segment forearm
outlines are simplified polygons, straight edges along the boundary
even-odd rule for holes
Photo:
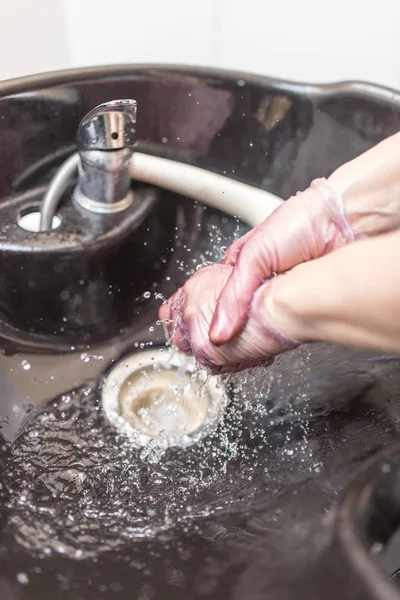
[[[366,239],[340,249],[335,252],[313,261],[300,265],[289,272],[278,276],[266,289],[264,307],[271,322],[288,337],[302,341],[314,341],[329,342],[386,351],[400,352],[400,269],[398,263],[400,252],[400,232],[396,231],[373,239]]]
[[[342,197],[345,213],[355,232],[361,235],[374,235],[392,230],[400,226],[400,132],[383,141],[368,151],[337,169],[327,180]]]

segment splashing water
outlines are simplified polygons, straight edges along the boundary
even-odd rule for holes
[[[291,425],[284,427],[276,406],[271,407],[265,402],[269,391],[264,372],[256,370],[245,375],[225,378],[234,396],[219,427],[199,443],[185,450],[175,449],[166,450],[163,432],[142,449],[134,448],[127,437],[120,434],[108,424],[100,407],[100,389],[87,387],[54,400],[32,417],[27,427],[10,449],[1,480],[9,514],[8,525],[17,541],[31,552],[44,556],[59,553],[78,559],[94,557],[105,552],[129,546],[133,539],[148,539],[173,533],[175,527],[188,527],[216,512],[244,512],[274,483],[274,468],[268,462],[268,448],[276,444],[277,431],[285,446],[279,453],[279,464],[289,460],[312,464],[306,441],[307,431],[303,424],[300,431]]]
[[[312,470],[313,462],[307,443],[308,430],[304,419],[299,428],[292,423],[305,415],[299,410],[282,412],[277,404],[268,403],[273,376],[259,369],[245,374],[226,377],[225,382],[230,388],[232,399],[226,411],[223,422],[203,440],[188,449],[166,449],[163,431],[143,448],[135,448],[127,437],[117,432],[105,419],[100,404],[101,390],[96,386],[89,386],[59,397],[37,411],[7,453],[1,476],[1,492],[7,512],[7,534],[31,553],[43,557],[59,554],[77,560],[95,558],[105,553],[131,547],[133,540],[145,540],[173,536],[175,530],[197,528],[200,522],[216,514],[250,514],[265,496],[267,490],[275,491],[282,464],[290,461]],[[221,257],[222,236],[217,227],[211,225],[209,235],[211,247],[200,255],[200,265]],[[191,264],[185,267],[190,275],[196,271],[198,258],[190,258]],[[86,353],[80,358],[84,362],[101,358]],[[137,345],[142,348],[153,342],[143,341]],[[165,301],[164,296],[157,292],[155,299]],[[145,291],[144,298],[149,300],[153,293]],[[197,382],[199,375],[196,370],[191,379]],[[272,465],[269,456],[273,449],[274,455]]]

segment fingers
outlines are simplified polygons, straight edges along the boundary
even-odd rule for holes
[[[265,289],[270,287],[268,283],[261,286],[251,299],[246,325],[237,337],[229,343],[218,346],[212,344],[209,337],[209,330],[219,295],[234,271],[233,267],[226,265],[214,265],[214,267],[206,268],[195,274],[160,310],[160,317],[168,319],[167,332],[171,341],[181,352],[193,354],[197,361],[212,374],[221,374],[234,373],[249,368],[270,364],[274,356],[294,346],[292,341],[285,338],[268,323],[270,319],[265,307]],[[240,267],[241,257],[236,266]]]
[[[179,326],[172,313],[169,303],[164,303],[159,311],[159,316],[163,324],[165,335],[168,341],[172,343],[177,349],[186,354],[192,354],[190,342],[185,334]]]
[[[237,256],[238,258],[239,253],[244,245],[255,231],[256,230],[252,229],[244,235],[231,244],[226,253],[220,264],[226,264],[232,266],[236,265]]]
[[[181,328],[177,327],[173,332],[171,338],[172,343],[177,349],[183,353],[188,355],[192,354],[192,350],[189,339],[184,333]]]
[[[239,333],[246,323],[248,310],[253,296],[258,287],[275,272],[281,272],[304,260],[308,260],[313,251],[315,236],[310,227],[309,211],[304,208],[304,196],[300,197],[293,197],[279,207],[262,223],[256,228],[238,240],[238,244],[233,248],[225,260],[235,261],[233,273],[219,296],[216,309],[209,333],[212,343],[216,345],[226,344],[230,341]]]
[[[177,330],[177,323],[182,303],[183,288],[181,288],[171,296],[168,300],[162,304],[159,310],[159,318],[163,325],[164,330],[166,338],[170,340],[173,335],[174,329]]]
[[[209,333],[211,342],[216,345],[226,344],[238,334],[246,323],[248,310],[254,294],[257,289],[266,278],[272,274],[273,262],[269,251],[258,244],[254,235],[250,243],[244,245],[240,253],[235,266],[228,280],[219,297]]]
[[[297,342],[288,341],[266,326],[266,321],[254,307],[255,295],[259,287],[275,273],[283,272],[300,263],[317,257],[352,239],[346,232],[336,205],[325,201],[316,189],[311,189],[289,199],[260,225],[243,236],[231,245],[221,264],[204,268],[189,279],[181,290],[170,299],[168,306],[161,307],[160,318],[175,322],[166,326],[167,335],[182,352],[191,352],[212,373],[234,372],[250,366],[254,361],[263,364],[277,354],[293,347]]]

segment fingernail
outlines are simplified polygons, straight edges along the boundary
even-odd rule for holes
[[[209,334],[210,341],[215,345],[220,345],[226,343],[231,339],[232,335],[232,325],[228,317],[224,311],[217,310],[214,316],[210,327]]]

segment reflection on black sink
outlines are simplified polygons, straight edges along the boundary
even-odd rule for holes
[[[399,358],[324,346],[307,346],[280,358],[271,368],[225,378],[231,400],[221,423],[207,438],[189,448],[172,448],[158,455],[135,447],[109,423],[101,409],[102,375],[126,354],[165,343],[161,326],[156,323],[158,305],[202,262],[221,258],[221,249],[246,230],[245,225],[214,210],[157,189],[157,205],[152,214],[153,230],[147,222],[132,242],[144,268],[126,273],[133,286],[123,293],[116,292],[108,306],[111,323],[127,325],[100,340],[93,337],[84,341],[73,331],[75,351],[66,352],[72,341],[59,329],[49,343],[39,322],[32,324],[32,334],[18,327],[27,313],[9,323],[0,322],[0,339],[8,353],[0,358],[2,392],[1,423],[0,596],[8,600],[137,598],[141,600],[164,598],[260,598],[281,599],[306,598],[357,599],[372,598],[334,537],[336,501],[362,463],[398,437],[400,411],[396,405],[400,377]],[[138,136],[146,150],[222,173],[285,197],[399,129],[400,105],[398,95],[371,86],[349,85],[313,87],[203,70],[109,68],[3,84],[0,102],[1,163],[0,198],[42,193],[54,166],[63,160],[62,150],[73,146],[77,122],[92,106],[114,98],[135,97],[143,108]],[[157,242],[170,252],[158,269],[150,247],[158,230]],[[0,213],[11,221],[18,207],[1,200]],[[7,239],[0,247],[2,265],[7,259]],[[127,299],[134,298],[131,315]]]

